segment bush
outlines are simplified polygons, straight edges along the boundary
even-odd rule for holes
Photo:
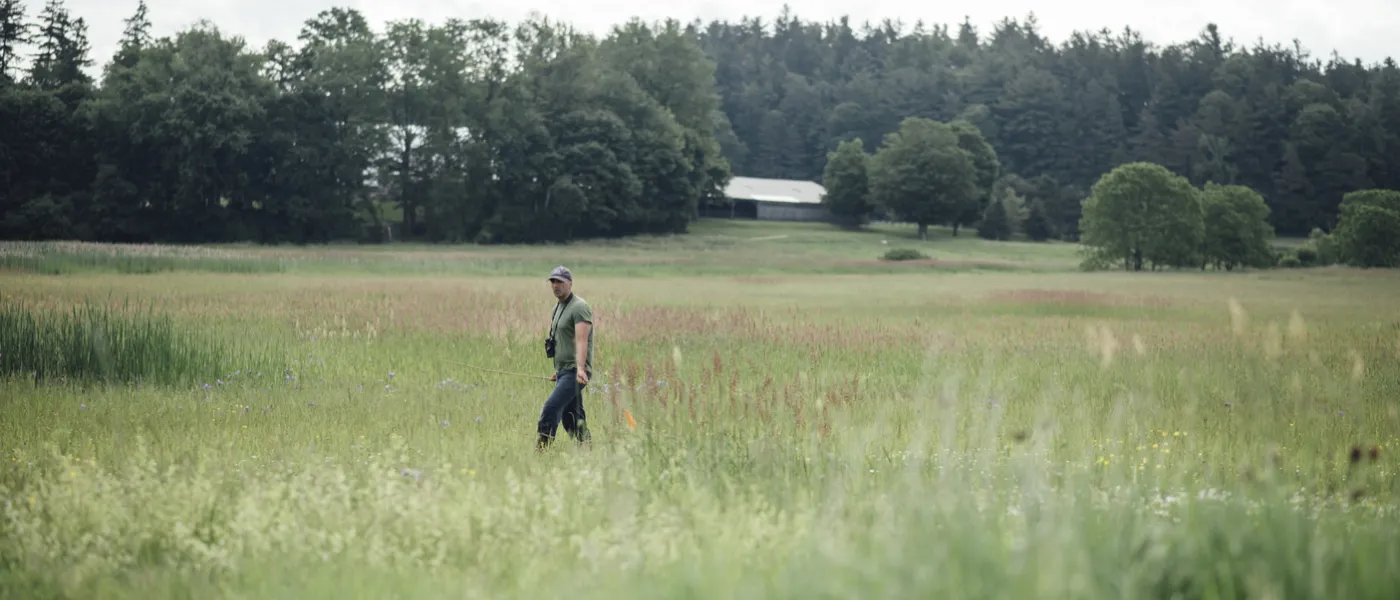
[[[1310,246],[1304,245],[1295,249],[1293,255],[1302,266],[1313,266],[1318,263],[1319,255],[1318,251]]]
[[[1340,259],[1336,241],[1334,237],[1318,228],[1314,228],[1310,233],[1309,238],[1303,245],[1316,253],[1316,266],[1327,266],[1337,264]]]
[[[888,251],[882,256],[882,260],[893,261],[918,260],[930,258],[916,249],[904,248],[893,248]]]
[[[1299,268],[1305,265],[1296,255],[1289,254],[1282,257],[1279,262],[1279,266],[1285,268]]]

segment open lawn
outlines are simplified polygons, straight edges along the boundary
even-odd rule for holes
[[[1392,598],[1400,585],[1400,273],[1333,269],[1225,273],[1079,273],[1073,244],[987,243],[969,232],[918,242],[911,227],[849,233],[817,225],[701,222],[689,236],[537,248],[399,247],[120,249],[83,245],[0,244],[0,588],[3,598],[331,597],[576,598]],[[570,265],[597,318],[597,371],[585,397],[594,442],[584,449],[564,437],[547,454],[534,453],[534,424],[551,383],[520,376],[550,374],[541,346],[553,302],[543,276],[556,264]],[[877,260],[890,247],[919,248],[934,260],[910,265]]]

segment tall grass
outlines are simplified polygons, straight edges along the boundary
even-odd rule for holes
[[[187,384],[214,381],[226,374],[247,369],[279,369],[278,347],[242,347],[190,327],[177,325],[172,316],[155,312],[154,308],[141,309],[128,305],[118,306],[89,302],[66,309],[36,310],[19,301],[4,298],[0,303],[0,374],[32,378],[37,383],[63,382],[126,384],[143,383],[160,385]]]
[[[67,275],[88,273],[148,274],[183,271],[240,274],[282,273],[287,270],[285,262],[277,259],[197,247],[109,244],[70,242],[0,242],[0,271],[13,271],[43,275]]]
[[[92,391],[0,381],[0,596],[37,597],[850,598],[1390,598],[1400,586],[1400,412],[1400,331],[1384,298],[1396,283],[1371,275],[1278,281],[1206,278],[996,275],[950,279],[887,277],[833,279],[579,281],[598,318],[597,370],[585,399],[594,445],[577,448],[565,437],[548,453],[533,452],[534,422],[551,384],[462,368],[455,361],[510,372],[548,374],[537,338],[551,301],[541,281],[162,277],[110,285],[159,297],[182,320],[213,329],[230,320],[244,327],[227,341],[251,343],[284,328],[310,364],[295,384],[217,386],[210,390],[116,387]],[[23,297],[63,305],[78,283],[49,281]]]

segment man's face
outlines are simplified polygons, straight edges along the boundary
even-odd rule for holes
[[[554,296],[558,299],[561,300],[567,297],[571,289],[571,282],[565,281],[558,279],[551,279],[550,282]]]

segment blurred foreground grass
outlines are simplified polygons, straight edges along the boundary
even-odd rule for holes
[[[1400,585],[1400,523],[1395,512],[1400,431],[1400,313],[1384,300],[1400,292],[1394,276],[1349,271],[1223,276],[1160,274],[998,274],[597,278],[578,268],[578,291],[596,306],[599,368],[586,399],[595,445],[582,450],[566,440],[543,456],[532,451],[534,421],[550,384],[466,369],[448,361],[540,376],[549,372],[539,344],[552,300],[541,278],[339,277],[227,274],[4,276],[5,295],[27,311],[107,310],[132,299],[169,317],[170,336],[257,350],[191,366],[203,377],[166,385],[41,384],[17,370],[0,384],[0,515],[0,595],[11,597],[688,597],[1389,598]]]

